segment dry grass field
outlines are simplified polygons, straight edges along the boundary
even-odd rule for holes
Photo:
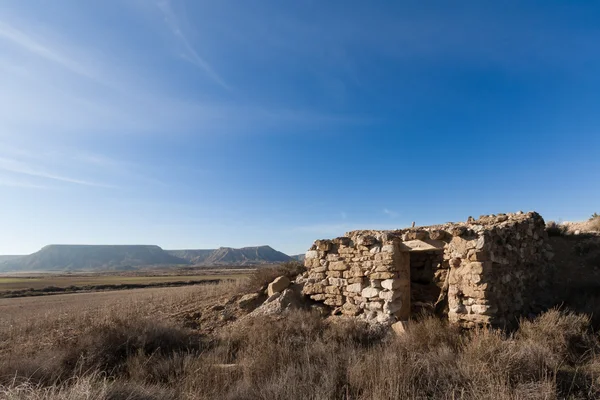
[[[172,286],[182,286],[220,280],[233,280],[246,278],[253,270],[245,270],[223,269],[225,270],[155,271],[140,271],[128,273],[90,273],[56,274],[0,275],[0,298],[35,296],[54,294],[126,289],[149,287]]]
[[[42,289],[46,287],[55,287],[64,288],[72,286],[78,287],[83,286],[110,285],[137,284],[145,284],[168,283],[186,281],[199,281],[217,279],[233,279],[242,278],[247,274],[239,274],[226,273],[222,274],[183,275],[147,276],[96,275],[80,276],[48,276],[26,277],[0,277],[0,291],[30,289]]]
[[[341,319],[325,320],[316,313],[300,310],[278,317],[243,318],[245,312],[236,308],[236,299],[273,277],[264,273],[245,282],[236,281],[176,288],[159,288],[0,300],[0,398],[37,400],[204,399],[522,399],[592,399],[600,397],[600,342],[590,326],[590,317],[553,309],[531,321],[522,321],[520,328],[512,333],[489,329],[462,332],[438,319],[424,316],[412,322],[406,335],[395,336],[386,331],[374,330],[359,322]]]

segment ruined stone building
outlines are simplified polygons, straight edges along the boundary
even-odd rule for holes
[[[544,294],[553,255],[548,243],[544,219],[536,212],[483,216],[476,220],[471,218],[466,222],[391,231],[364,230],[349,232],[343,237],[330,240],[317,240],[306,254],[305,263],[307,268],[303,293],[316,301],[321,302],[346,315],[356,316],[370,321],[387,322],[407,320],[413,314],[425,309],[443,316],[451,322],[467,327],[484,324],[501,326],[513,323],[518,317],[533,311]]]

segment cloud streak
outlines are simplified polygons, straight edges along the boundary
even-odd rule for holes
[[[185,50],[184,55],[186,60],[203,70],[209,78],[222,87],[229,91],[233,90],[229,85],[214,69],[203,57],[201,57],[191,44],[186,35],[182,29],[177,17],[171,7],[169,0],[162,0],[157,2],[158,7],[162,13],[165,21],[171,31],[181,44]]]
[[[21,161],[0,157],[0,170],[17,174],[63,182],[66,183],[87,186],[109,188],[114,188],[114,186],[85,180],[77,179],[62,175],[53,173]]]
[[[0,20],[0,37],[10,42],[20,48],[59,65],[80,76],[94,80],[98,80],[98,77],[89,70],[70,58],[62,54],[51,46],[46,45],[37,40],[18,29]]]
[[[4,177],[0,177],[0,186],[15,188],[38,189],[48,189],[48,187],[43,185],[40,185],[22,181],[23,180],[16,180]]]

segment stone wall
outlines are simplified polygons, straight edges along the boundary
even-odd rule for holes
[[[476,220],[471,218],[465,223],[457,223],[392,231],[354,231],[334,240],[317,240],[306,254],[305,264],[308,271],[302,279],[305,283],[303,293],[312,299],[330,306],[334,312],[383,323],[409,319],[411,312],[411,294],[415,303],[438,310],[452,322],[467,326],[479,324],[509,324],[520,315],[534,310],[536,302],[544,288],[552,254],[546,242],[545,224],[540,215],[534,212],[483,216]]]

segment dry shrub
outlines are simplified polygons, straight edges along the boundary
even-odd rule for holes
[[[558,309],[552,309],[531,321],[525,320],[521,321],[519,330],[517,334],[517,339],[521,342],[526,342],[547,348],[553,355],[561,360],[567,360],[576,363],[582,362],[581,358],[590,350],[594,349],[595,339],[590,332],[591,319],[588,315],[582,314],[578,314],[568,311],[562,311]]]
[[[27,381],[46,385],[64,381],[73,377],[90,373],[101,373],[107,376],[121,376],[126,373],[128,360],[134,356],[155,357],[160,358],[183,352],[198,351],[203,345],[199,338],[184,330],[164,323],[143,319],[125,320],[117,319],[90,328],[79,336],[75,342],[66,342],[51,349],[43,351],[31,358],[14,358],[6,360],[0,364],[0,383],[11,381]]]
[[[590,220],[587,225],[589,230],[593,231],[600,232],[600,216],[599,216],[596,214],[594,214],[594,215]]]
[[[568,226],[561,224],[557,223],[554,221],[549,221],[546,225],[546,231],[549,237],[550,236],[563,236],[567,234],[568,232]]]
[[[53,381],[5,381],[5,387],[0,386],[0,395],[11,393],[12,398],[39,399],[270,399],[346,399],[369,400],[394,399],[519,399],[598,398],[600,386],[600,357],[595,356],[598,340],[589,330],[589,317],[558,310],[552,310],[531,321],[521,321],[521,329],[511,334],[503,331],[484,328],[464,332],[432,316],[411,322],[406,335],[396,336],[352,319],[323,320],[316,312],[295,311],[279,316],[266,316],[241,320],[205,341],[200,341],[188,332],[166,325],[154,329],[145,319],[118,323],[78,341],[65,355],[80,355],[79,368],[69,369],[72,378]],[[65,368],[64,354],[48,365]]]
[[[242,290],[246,292],[255,292],[266,289],[266,286],[279,276],[286,276],[291,279],[295,277],[306,270],[302,263],[295,261],[290,261],[277,266],[261,267],[257,268],[255,272],[248,277],[246,285],[242,287]]]

